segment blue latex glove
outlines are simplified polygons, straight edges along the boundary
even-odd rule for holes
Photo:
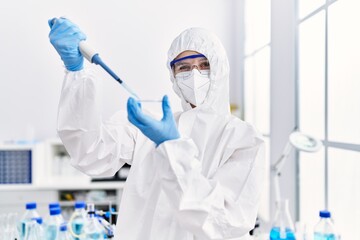
[[[163,117],[160,122],[146,115],[142,112],[140,103],[133,98],[129,98],[127,104],[128,118],[131,123],[141,130],[142,133],[154,142],[157,146],[164,142],[164,141],[176,139],[180,137],[169,103],[168,97],[165,95],[162,100]]]
[[[82,33],[78,26],[77,26],[67,19],[63,18],[54,18],[47,21],[51,29],[49,36],[50,41],[60,56],[67,70],[72,71],[78,71],[83,69],[83,57],[79,50],[79,42],[86,39],[86,34]]]

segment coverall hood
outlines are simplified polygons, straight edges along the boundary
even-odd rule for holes
[[[209,92],[203,104],[202,104],[196,108],[210,109],[219,114],[230,114],[229,93],[229,62],[224,48],[219,39],[214,34],[207,30],[202,28],[189,28],[182,32],[179,36],[174,39],[168,52],[168,57],[167,66],[170,72],[170,77],[173,84],[173,88],[175,92],[181,99],[182,106],[184,111],[192,109],[191,105],[185,100],[176,82],[170,63],[173,60],[182,52],[189,50],[198,52],[206,56],[210,64],[210,87]]]

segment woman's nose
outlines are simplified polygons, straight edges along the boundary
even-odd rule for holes
[[[191,71],[195,68],[200,71],[200,69],[198,65],[192,65],[191,67]]]

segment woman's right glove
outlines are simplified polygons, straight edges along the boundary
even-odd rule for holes
[[[78,71],[83,69],[83,57],[79,50],[79,45],[80,41],[86,40],[86,35],[80,30],[78,26],[73,23],[69,20],[64,18],[54,18],[47,21],[51,29],[49,36],[50,41],[60,56],[67,70],[72,71]]]
[[[158,121],[148,116],[143,113],[139,102],[132,98],[129,98],[127,104],[128,118],[131,123],[139,129],[140,129],[142,133],[155,143],[157,146],[166,141],[181,138],[177,128],[169,102],[168,98],[165,94],[162,101],[163,117],[160,121]]]

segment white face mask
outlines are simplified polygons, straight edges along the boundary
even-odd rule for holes
[[[201,72],[196,69],[191,70],[193,71],[177,73],[175,77],[178,85],[186,101],[196,106],[201,105],[207,97],[208,92],[210,88],[210,80],[209,76],[210,74],[210,70],[201,70]]]

